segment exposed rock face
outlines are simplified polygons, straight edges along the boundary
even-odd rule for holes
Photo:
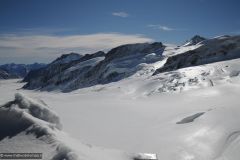
[[[104,57],[105,53],[101,51],[93,54],[87,54],[83,56],[73,53],[63,55],[55,60],[51,63],[45,67],[31,72],[24,78],[23,82],[28,82],[24,87],[24,88],[33,89],[40,89],[52,85],[52,86],[57,85],[64,83],[69,80],[75,76],[77,76],[83,72],[87,71],[91,65],[90,63],[82,67],[84,68],[78,67],[74,68],[73,66],[80,64],[81,64],[85,61],[99,57]],[[66,69],[71,69],[69,70]]]
[[[128,77],[134,73],[140,68],[136,68],[139,64],[144,63],[152,63],[152,62],[160,60],[162,57],[162,53],[164,49],[164,46],[160,43],[154,43],[150,44],[146,43],[140,43],[138,44],[130,44],[117,47],[111,50],[106,54],[106,58],[85,74],[83,79],[80,80],[82,84],[89,85],[99,84],[103,84],[111,82],[120,80],[120,79]],[[152,53],[155,53],[155,57],[148,59],[145,57],[148,55]]]
[[[156,42],[151,44],[147,43],[129,44],[120,46],[115,48],[111,50],[105,55],[105,53],[101,51],[93,54],[87,54],[77,60],[75,60],[65,63],[55,63],[58,62],[62,62],[61,57],[57,59],[50,64],[46,67],[37,71],[31,72],[25,77],[24,81],[28,83],[23,87],[29,89],[37,89],[50,90],[59,89],[63,91],[70,91],[76,89],[90,86],[98,84],[103,84],[119,80],[128,77],[133,74],[137,71],[141,69],[140,64],[145,63],[152,63],[158,61],[162,59],[162,54],[164,47],[161,42]]]
[[[150,44],[146,43],[142,43],[140,44],[132,44],[120,46],[109,51],[106,55],[105,60],[101,61],[98,63],[84,74],[71,83],[69,83],[68,88],[67,86],[66,91],[70,91],[79,88],[87,87],[98,84],[104,84],[112,82],[117,81],[130,76],[140,70],[139,64],[144,63],[149,63],[157,61],[161,59],[162,59],[162,54],[164,47],[161,43],[156,43]],[[146,56],[152,53],[156,53],[153,58],[146,58]]]
[[[72,61],[80,59],[80,58],[83,56],[76,53],[72,53],[74,52],[68,54],[64,54],[52,62],[52,64],[63,64],[68,63]]]
[[[105,53],[101,51],[100,51],[93,54],[87,54],[83,56],[75,53],[65,54],[55,60],[51,63],[46,66],[46,67],[33,71],[29,72],[29,73],[23,80],[23,82],[31,82],[37,78],[41,78],[40,82],[41,81],[44,83],[56,75],[60,74],[61,73],[66,69],[71,67],[81,62],[86,61],[93,58],[100,57],[105,55]],[[27,87],[26,85],[25,87]]]
[[[112,49],[106,54],[102,51],[92,54],[86,54],[78,59],[70,58],[66,55],[64,55],[54,61],[44,68],[31,72],[25,77],[24,81],[28,83],[23,87],[28,89],[53,90],[58,90],[66,92],[81,88],[88,87],[99,84],[104,84],[120,80],[131,76],[143,69],[144,65],[159,62],[164,58],[168,57],[166,63],[163,60],[161,63],[161,67],[155,70],[156,66],[153,71],[153,75],[164,72],[172,71],[183,68],[201,65],[238,58],[240,58],[240,36],[222,36],[207,40],[199,36],[195,36],[192,40],[193,44],[198,44],[191,46],[180,46],[177,48],[172,48],[173,54],[161,54],[170,51],[161,43],[140,43],[123,45]],[[69,56],[75,57],[75,54],[69,54]],[[192,83],[191,79],[188,83]],[[73,59],[70,62],[69,59]],[[163,62],[165,63],[162,67]],[[194,84],[195,80],[193,80]]]
[[[56,75],[60,73],[69,66],[71,62],[77,60],[83,56],[80,55],[75,53],[71,53],[69,54],[65,54],[55,60],[51,63],[46,66],[46,67],[38,69],[39,70],[30,71],[28,75],[23,79],[23,82],[27,82],[31,83],[29,86],[29,84],[24,87],[26,87],[27,86],[31,88],[35,88],[35,84],[38,85],[37,89],[41,83],[42,84],[43,84],[47,82],[47,80]]]
[[[233,37],[227,36],[223,36],[225,37],[220,37],[209,40],[204,40],[206,41],[202,42],[202,46],[194,50],[188,51],[184,53],[173,56],[168,58],[168,59],[164,66],[156,70],[154,74],[153,75],[164,72],[176,70],[182,68],[193,66],[196,66],[221,61],[228,60],[236,58],[240,58],[240,36],[231,36]]]
[[[205,40],[207,40],[207,39],[198,35],[196,35],[193,37],[182,46],[188,46],[195,45]]]

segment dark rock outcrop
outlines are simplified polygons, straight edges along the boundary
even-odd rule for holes
[[[203,41],[207,40],[207,39],[198,35],[196,35],[193,37],[182,46],[188,46],[195,45]]]
[[[13,79],[18,78],[18,76],[11,74],[4,70],[0,68],[0,79]]]
[[[236,58],[240,58],[240,36],[223,36],[225,37],[220,37],[204,41],[202,45],[199,48],[185,52],[186,53],[179,54],[168,58],[168,59],[164,66],[156,70],[153,75],[155,75],[159,73],[171,71],[187,67],[196,66],[216,62],[234,59]]]
[[[57,59],[44,68],[30,73],[23,80],[28,83],[23,88],[30,89],[37,89],[50,90],[59,89],[67,92],[76,89],[90,86],[98,84],[103,84],[115,81],[128,77],[136,72],[140,69],[137,66],[142,63],[152,63],[158,61],[162,59],[162,54],[164,47],[161,42],[156,42],[151,44],[147,43],[128,44],[117,47],[111,50],[105,55],[105,53],[101,51],[97,52],[93,54],[87,54],[76,60],[71,61],[66,63],[55,63],[58,62],[62,62],[61,57]],[[152,54],[152,57],[147,55]]]

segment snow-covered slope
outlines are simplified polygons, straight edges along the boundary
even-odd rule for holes
[[[240,36],[222,36],[207,40],[199,36],[195,36],[192,40],[194,42],[190,45],[176,46],[164,46],[160,43],[154,43],[150,44],[146,43],[125,45],[117,47],[109,51],[104,58],[102,51],[91,55],[87,58],[83,57],[76,61],[69,62],[59,66],[55,67],[55,61],[46,68],[45,69],[36,71],[28,75],[24,80],[27,84],[23,87],[28,89],[55,90],[60,90],[66,92],[78,89],[92,86],[100,84],[105,84],[118,81],[124,79],[128,80],[129,78],[143,75],[147,75],[149,79],[156,79],[148,82],[151,84],[154,82],[154,84],[152,90],[156,89],[160,92],[176,91],[215,85],[215,79],[223,79],[228,76],[231,77],[236,71],[228,71],[228,68],[224,66],[224,64],[219,67],[217,65],[204,66],[200,66],[216,62],[240,58]],[[157,76],[151,77],[151,74],[156,75],[162,73]],[[200,67],[190,68],[185,67],[194,67],[195,65]]]
[[[221,36],[201,42],[195,45],[187,46],[163,46],[159,44],[143,44],[127,45],[115,48],[102,57],[101,52],[60,65],[56,68],[51,66],[35,77],[31,77],[26,85],[41,87],[48,90],[60,89],[66,91],[77,89],[69,93],[55,92],[41,92],[33,90],[18,90],[25,84],[17,83],[18,80],[0,80],[0,88],[1,92],[0,103],[5,103],[17,91],[43,100],[53,108],[51,110],[42,100],[36,100],[17,94],[15,100],[0,107],[0,124],[2,140],[0,140],[0,151],[9,152],[25,152],[30,151],[44,153],[44,159],[64,159],[100,159],[135,160],[147,156],[167,160],[239,160],[240,140],[240,110],[239,106],[240,86],[239,36]],[[106,81],[108,76],[114,71],[125,74],[122,78]],[[43,82],[42,76],[52,72],[54,68],[56,71],[59,66],[67,68],[59,70],[53,76],[47,77]],[[57,110],[65,132],[61,128],[58,116],[53,110]],[[193,55],[198,57],[195,64],[190,63]],[[90,87],[81,88],[83,84]],[[146,153],[144,154],[131,154],[133,153]],[[38,77],[42,82],[38,82]]]
[[[116,82],[77,90],[70,93],[48,92],[39,92],[28,90],[19,90],[17,91],[43,100],[59,113],[64,130],[70,135],[84,142],[82,143],[69,137],[57,128],[53,132],[56,136],[57,142],[47,143],[48,144],[63,144],[71,149],[71,154],[78,156],[82,159],[98,159],[103,156],[108,158],[111,154],[111,159],[132,159],[132,155],[124,152],[94,147],[94,145],[101,146],[105,148],[113,148],[125,151],[129,153],[156,153],[158,159],[177,160],[187,160],[191,159],[196,160],[238,160],[240,156],[239,153],[240,146],[239,135],[240,112],[239,107],[240,83],[240,76],[234,76],[229,79],[223,79],[221,85],[215,85],[199,89],[189,90],[180,94],[175,94],[169,93],[161,94],[157,92],[149,94],[152,89],[156,88],[159,83],[155,76],[149,79],[148,75],[138,75]],[[26,135],[24,131],[11,138],[5,138],[0,143],[0,149],[6,149],[10,147],[19,152],[23,152],[31,147],[32,152],[42,152],[46,155],[54,155],[60,151],[52,146],[56,145],[46,145],[46,142],[43,137],[36,138],[34,134]],[[21,85],[15,81],[4,80],[0,82],[0,89],[3,93],[0,98],[1,103],[5,102]],[[240,64],[238,60],[232,60],[224,62],[219,62],[215,64],[210,64],[204,67],[210,69],[216,66],[222,67],[229,66],[226,73],[236,70],[240,68]],[[24,115],[29,112],[31,107],[23,107]],[[188,73],[194,73],[194,67],[192,67]],[[49,108],[40,101],[44,108]],[[28,105],[30,100],[26,100]],[[83,145],[86,143],[92,145]]]
[[[143,64],[153,63],[163,59],[162,53],[164,50],[164,46],[160,43],[140,43],[138,44],[132,44],[120,46],[109,51],[105,56],[103,52],[98,52],[94,54],[90,55],[86,55],[77,61],[70,62],[60,66],[55,67],[55,62],[51,63],[48,67],[42,70],[30,74],[23,80],[27,83],[24,88],[30,89],[53,90],[59,89],[63,91],[71,91],[80,88],[82,88],[98,84],[103,84],[123,79],[132,75],[142,69]]]
[[[144,64],[153,63],[163,59],[162,53],[164,50],[164,46],[160,43],[154,43],[150,44],[146,43],[138,44],[132,44],[120,46],[109,51],[106,55],[105,59],[92,68],[84,74],[84,76],[78,79],[69,85],[68,89],[71,91],[76,89],[90,86],[98,84],[104,84],[120,80],[128,77],[134,74],[143,68]]]
[[[28,82],[24,87],[24,88],[33,89],[43,89],[47,90],[60,89],[65,90],[63,89],[67,87],[67,83],[71,81],[73,81],[79,77],[80,77],[99,62],[100,61],[104,59],[105,55],[105,53],[101,51],[100,51],[90,55],[88,54],[81,56],[79,55],[79,59],[75,59],[76,55],[72,55],[72,53],[67,55],[64,55],[54,61],[48,65],[44,68],[31,72],[24,78],[23,82]],[[74,56],[73,60],[72,56]]]
[[[219,37],[203,41],[201,46],[193,50],[188,51],[184,53],[169,57],[167,61],[164,66],[156,70],[157,71],[153,74],[155,75],[162,72],[177,70],[178,69],[193,66],[201,65],[215,62],[228,60],[238,58],[240,58],[240,36],[222,36],[224,37]]]
[[[121,151],[111,149],[104,149],[99,147],[95,147],[91,145],[84,144],[71,138],[65,133],[61,129],[62,127],[59,118],[56,113],[51,110],[43,101],[39,100],[34,100],[23,95],[19,93],[15,95],[15,99],[5,104],[0,107],[0,126],[1,130],[0,135],[0,149],[1,153],[42,153],[42,158],[45,160],[61,160],[65,159],[72,160],[90,160],[88,159],[95,160],[101,159],[110,160],[114,159],[119,160],[129,160],[133,158],[134,154],[128,154]]]
[[[147,91],[150,93],[148,94],[153,94],[161,92],[178,92],[185,91],[193,89],[202,88],[212,87],[216,85],[220,85],[225,84],[233,82],[232,81],[235,77],[239,77],[240,69],[240,59],[236,59],[232,60],[224,61],[210,64],[193,67],[184,68],[168,72],[160,73],[152,77],[147,84],[148,85],[153,84],[152,91]]]
[[[184,44],[183,46],[189,46],[196,45],[201,42],[207,39],[198,35],[196,35],[193,37]]]

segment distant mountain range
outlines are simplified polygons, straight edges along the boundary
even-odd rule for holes
[[[92,54],[80,55],[76,53],[64,54],[49,64],[47,65],[42,64],[22,65],[10,64],[1,66],[3,76],[12,78],[16,76],[20,77],[24,77],[23,82],[26,82],[25,89],[35,89],[51,91],[54,90],[59,90],[66,92],[99,84],[105,84],[122,80],[136,75],[153,77],[157,75],[157,77],[167,77],[161,73],[169,72],[169,76],[176,71],[183,68],[209,64],[221,61],[226,61],[240,58],[240,36],[221,36],[209,39],[196,35],[184,44],[180,46],[168,45],[162,44],[161,42],[129,44],[123,45],[112,49],[106,53],[100,51]],[[174,85],[165,78],[161,78],[166,80],[160,82],[164,85]],[[175,75],[174,73],[175,79],[181,78],[177,81],[183,81],[182,76],[184,77],[184,75]],[[171,90],[172,90],[170,86],[164,86]],[[11,74],[7,75],[4,71]]]
[[[8,72],[0,68],[0,79],[10,79],[19,78],[15,75],[9,74]]]
[[[150,43],[143,43],[122,45],[111,50],[108,53],[100,52],[83,56],[78,56],[74,54],[63,55],[45,67],[41,69],[30,72],[24,79],[23,81],[28,83],[23,88],[30,89],[52,90],[59,89],[66,92],[81,88],[92,86],[98,84],[105,84],[127,78],[141,70],[148,64],[152,64],[166,60],[163,66],[152,68],[152,75],[156,75],[163,72],[173,71],[182,68],[212,63],[231,59],[240,58],[240,54],[239,50],[240,44],[240,36],[222,36],[211,39],[207,39],[200,36],[195,36],[181,46],[168,47],[160,42]]]
[[[41,63],[25,64],[19,64],[12,63],[8,64],[0,65],[0,79],[5,79],[18,78],[22,78],[26,76],[30,71],[42,68],[46,66],[46,64]]]
[[[64,54],[52,62],[37,69],[31,69],[23,79],[24,84],[19,84],[14,81],[0,81],[1,94],[0,101],[7,100],[0,108],[0,149],[4,153],[15,152],[17,153],[30,150],[35,153],[42,153],[44,159],[63,160],[61,159],[76,160],[80,159],[129,160],[185,160],[189,159],[208,160],[239,160],[240,136],[239,132],[240,112],[238,97],[240,93],[240,36],[221,36],[208,39],[196,36],[179,46],[164,44],[160,42],[129,44],[116,47],[105,53],[101,51],[91,54],[80,55],[76,53]],[[86,144],[68,136],[62,129],[60,118],[52,108],[56,109],[64,119],[63,123],[72,134],[91,143]],[[0,68],[0,74],[2,79],[17,78]],[[24,89],[34,89],[35,91],[29,91],[15,90],[24,85]],[[15,94],[15,98],[9,101],[9,96],[18,91],[26,94],[19,93]],[[5,65],[17,67],[9,67],[16,69],[19,65]],[[54,91],[54,93],[40,92],[38,91]],[[103,146],[97,147],[91,144],[98,144]],[[58,92],[72,92],[64,94]],[[41,99],[46,99],[47,104]],[[95,141],[91,141],[94,136]],[[95,137],[100,134],[99,138]]]
[[[216,38],[207,40],[199,38],[196,38],[201,42],[197,43],[194,43],[194,45],[201,45],[198,48],[184,52],[184,53],[169,57],[163,67],[160,68],[155,71],[154,74],[155,75],[162,72],[172,71],[175,70],[188,67],[195,66],[212,63],[216,62],[229,60],[231,59],[240,58],[240,36],[222,36]]]
[[[23,80],[25,82],[29,82],[23,87],[29,89],[36,89],[53,90],[57,88],[67,92],[73,90],[98,84],[105,84],[110,82],[117,81],[123,79],[132,75],[142,68],[141,64],[148,63],[153,63],[158,61],[162,59],[162,53],[165,47],[162,43],[156,42],[151,44],[147,43],[131,44],[123,45],[115,48],[111,50],[107,53],[100,51],[93,54],[88,54],[83,56],[78,59],[72,59],[73,55],[75,57],[77,56],[72,54],[62,56],[46,66],[46,67],[38,70],[30,72]]]

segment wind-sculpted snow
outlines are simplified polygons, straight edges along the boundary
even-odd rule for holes
[[[77,157],[71,149],[58,139],[58,132],[60,132],[61,126],[59,118],[54,112],[41,101],[34,100],[25,96],[21,94],[17,93],[14,100],[7,103],[0,108],[0,126],[1,130],[0,135],[0,149],[2,152],[5,151],[13,153],[18,151],[23,152],[35,150],[39,153],[43,153],[43,159],[51,159],[55,160],[68,159],[77,159]],[[21,138],[26,139],[21,145]],[[35,139],[31,139],[32,135],[34,135]],[[47,150],[41,148],[46,146]],[[11,140],[16,141],[11,144]],[[33,144],[29,145],[28,143],[32,143],[33,140]],[[50,152],[51,154],[46,153]]]
[[[58,116],[40,101],[38,102],[24,96],[24,95],[18,93],[16,94],[15,95],[15,100],[7,103],[0,108],[0,124],[1,128],[0,139],[4,139],[7,135],[11,137],[25,130],[31,126],[33,127],[27,132],[32,132],[38,136],[39,136],[43,135],[48,133],[47,132],[46,128],[40,128],[42,127],[35,124],[46,123],[48,127],[54,127],[61,130],[61,126],[60,121]],[[41,120],[43,121],[38,121]]]
[[[62,146],[61,150],[55,150],[57,151],[50,156],[54,157],[42,157],[45,159],[55,159],[57,160],[67,158],[65,159],[69,159],[69,153],[72,152],[69,148],[65,146],[60,142],[58,140],[56,136],[56,132],[60,132],[61,126],[59,118],[53,111],[46,106],[43,102],[34,100],[25,96],[21,94],[17,93],[14,100],[9,102],[5,104],[0,107],[0,126],[1,130],[0,135],[0,148],[1,152],[5,151],[13,153],[18,151],[25,152],[27,148],[29,153],[30,150],[35,150],[39,149],[40,145],[47,146],[47,144],[39,144],[37,143],[30,146],[27,145],[27,141],[33,141],[39,142],[37,141],[42,141],[46,143],[49,143],[56,146],[51,148],[58,148]],[[21,143],[22,142],[18,140],[20,136],[20,138],[31,137],[33,134],[36,140],[30,139],[26,139],[18,148],[16,144]],[[13,139],[16,143],[11,144],[9,139]],[[41,153],[45,150],[38,150],[39,153]],[[56,149],[50,149],[49,152],[50,152]],[[8,142],[10,144],[4,144]],[[12,149],[16,147],[16,150]]]
[[[62,126],[60,122],[59,118],[56,113],[51,110],[42,100],[35,100],[26,96],[22,94],[17,93],[14,100],[9,102],[5,104],[0,107],[0,149],[1,153],[27,153],[31,152],[36,153],[42,153],[43,159],[46,160],[87,160],[91,159],[94,160],[103,159],[110,160],[114,159],[119,160],[130,160],[132,156],[131,154],[127,154],[121,151],[111,149],[105,149],[96,147],[89,145],[84,144],[71,138],[61,130]]]

